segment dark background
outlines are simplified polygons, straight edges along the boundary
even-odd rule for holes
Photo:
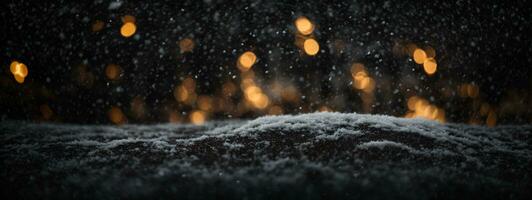
[[[169,113],[178,113],[181,122],[187,122],[190,112],[197,109],[195,104],[187,105],[177,102],[173,95],[173,88],[189,76],[196,81],[196,93],[222,99],[221,88],[224,83],[231,82],[238,86],[241,76],[235,64],[239,55],[246,51],[253,51],[259,60],[253,67],[258,84],[268,93],[272,80],[296,87],[300,98],[297,102],[286,102],[271,97],[272,104],[278,105],[288,114],[316,111],[325,106],[331,110],[343,112],[363,112],[402,116],[407,112],[406,101],[411,95],[417,95],[444,109],[447,121],[465,123],[484,124],[486,116],[478,113],[482,104],[488,104],[497,116],[497,124],[519,124],[532,122],[531,33],[532,11],[525,1],[281,1],[251,1],[197,0],[123,1],[118,9],[108,9],[111,1],[10,1],[3,3],[0,18],[1,32],[0,119],[86,123],[110,123],[108,116],[109,109],[114,106],[120,108],[130,123],[168,122]],[[394,54],[393,48],[411,43],[435,48],[438,65],[438,73],[429,77],[408,56]],[[298,16],[306,16],[317,26],[313,34],[320,45],[320,52],[314,57],[304,55],[294,43],[296,33],[293,23]],[[352,90],[350,68],[355,62],[364,64],[376,83],[370,108],[363,108],[360,91]],[[268,114],[267,110],[244,109],[220,110],[208,111],[208,119],[249,118]],[[14,59],[28,65],[29,74],[23,84],[17,84],[9,70],[9,65]],[[125,14],[136,17],[137,31],[133,37],[125,38],[120,35],[121,19]],[[474,98],[461,98],[457,88],[464,84],[478,85],[479,95]],[[111,81],[105,77],[105,67],[109,64],[117,64],[124,70],[119,80]],[[146,112],[141,118],[132,114],[131,101],[136,98],[143,102]],[[193,39],[195,45],[192,52],[180,52],[179,41],[185,38]],[[242,103],[242,95],[239,91],[230,101],[236,107]],[[95,32],[91,28],[97,19],[105,23],[103,29]],[[91,74],[92,78],[80,80],[80,72]],[[43,110],[44,105],[54,114],[46,117]]]

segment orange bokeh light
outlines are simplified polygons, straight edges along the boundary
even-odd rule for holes
[[[130,37],[135,34],[136,30],[137,29],[135,24],[132,22],[127,22],[123,24],[120,30],[121,35],[124,37]]]
[[[299,33],[305,35],[309,35],[313,32],[314,28],[314,26],[310,20],[306,17],[302,16],[296,19],[294,23]]]

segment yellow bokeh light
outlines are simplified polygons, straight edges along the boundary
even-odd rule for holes
[[[136,25],[132,22],[127,22],[123,24],[120,30],[121,35],[127,38],[128,37],[130,37],[135,34],[136,30]]]
[[[424,70],[428,75],[431,75],[435,73],[437,69],[437,64],[435,59],[433,58],[429,58],[425,60],[423,64]]]
[[[239,68],[243,71],[246,71],[250,69],[256,61],[257,57],[256,56],[253,52],[249,51],[247,51],[240,56],[238,60],[238,64]]]
[[[190,114],[189,119],[190,117],[190,122],[196,125],[200,125],[204,123],[207,117],[205,112],[203,111],[201,111],[197,110],[199,111],[194,111]]]
[[[120,66],[114,64],[110,64],[106,66],[105,73],[108,79],[113,80],[115,80],[119,78],[122,72]]]
[[[427,58],[427,55],[424,50],[423,50],[419,48],[415,49],[413,53],[413,57],[414,61],[418,64],[423,64]]]
[[[305,40],[303,45],[305,53],[308,55],[312,56],[316,55],[319,51],[320,48],[319,45],[317,41],[311,38],[309,38]]]
[[[306,17],[302,16],[296,19],[294,23],[298,32],[304,35],[309,35],[313,32],[314,28],[314,26],[310,20]]]

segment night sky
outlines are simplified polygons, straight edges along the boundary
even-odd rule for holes
[[[1,34],[0,59],[2,67],[0,73],[0,119],[5,120],[23,120],[80,123],[144,123],[191,122],[199,124],[209,120],[251,118],[271,114],[291,114],[326,111],[384,114],[403,117],[422,117],[439,121],[487,125],[532,123],[532,51],[531,44],[532,10],[524,0],[510,1],[299,1],[267,1],[191,0],[175,1],[165,0],[145,2],[133,1],[53,1],[5,1],[0,17]],[[9,67],[15,62],[16,68],[26,65],[28,74],[20,84]],[[309,20],[314,29],[309,33],[303,33],[296,25],[296,20]],[[319,51],[313,56],[305,49],[309,39],[318,42]],[[252,52],[254,61],[249,68],[240,66],[245,52]],[[423,66],[429,59],[438,66],[432,75]],[[136,28],[131,36],[120,33],[126,23]],[[419,65],[413,58],[415,51],[426,53]]]

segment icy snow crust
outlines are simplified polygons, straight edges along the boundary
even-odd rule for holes
[[[350,199],[359,198],[394,199],[437,199],[446,198],[527,199],[531,196],[532,142],[532,126],[500,126],[493,128],[455,124],[445,124],[417,119],[406,119],[376,115],[329,113],[315,113],[290,116],[270,116],[248,121],[232,121],[212,122],[202,126],[161,124],[155,125],[98,126],[92,125],[39,124],[9,121],[0,122],[0,142],[2,195],[31,198],[61,199],[66,198],[99,199],[142,198],[217,199],[235,198],[240,199]]]

